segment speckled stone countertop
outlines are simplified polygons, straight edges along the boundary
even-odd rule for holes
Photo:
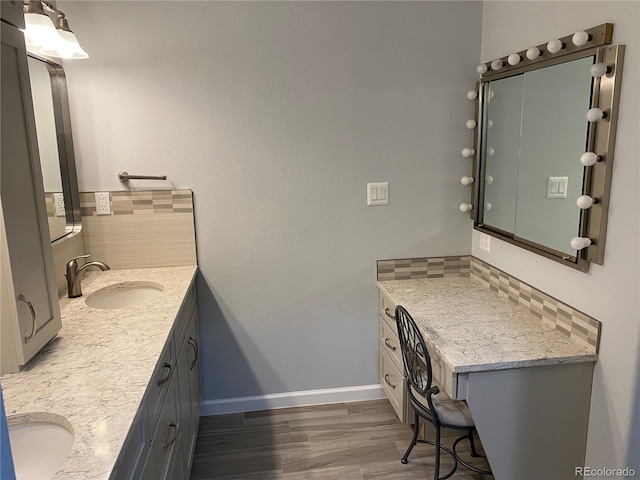
[[[56,415],[61,415],[69,422],[76,434],[73,449],[62,470],[55,475],[53,479],[107,479],[114,465],[188,289],[197,270],[196,266],[124,270],[88,271],[82,282],[84,296],[76,299],[60,298],[62,325],[57,337],[30,361],[22,372],[1,377],[7,417],[16,413],[43,412],[53,414],[51,420],[56,422]],[[164,286],[162,295],[142,305],[122,309],[100,310],[88,307],[84,301],[92,292],[112,284],[133,281],[153,282]]]
[[[597,354],[541,321],[524,309],[499,296],[478,280],[467,277],[447,277],[441,278],[384,281],[378,282],[379,289],[394,302],[405,307],[422,331],[428,348],[436,352],[454,373],[505,369],[532,366],[594,361],[598,358]]]

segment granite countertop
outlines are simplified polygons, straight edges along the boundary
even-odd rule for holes
[[[107,479],[115,463],[184,298],[197,270],[197,266],[123,270],[87,271],[82,283],[84,297],[72,299],[65,297],[60,299],[62,326],[57,337],[32,359],[22,372],[3,376],[1,381],[7,417],[13,414],[32,412],[44,412],[65,417],[74,430],[75,440],[72,451],[63,468],[53,479]],[[113,283],[143,281],[161,284],[164,288],[161,296],[143,305],[113,310],[99,310],[88,307],[85,303],[86,296],[99,289]]]
[[[441,278],[383,281],[378,282],[379,289],[397,304],[404,306],[414,319],[424,335],[428,348],[435,352],[448,366],[455,373],[505,369],[530,366],[596,361],[598,356],[594,351],[580,344],[541,321],[526,310],[499,296],[480,281],[469,277],[446,277]]]

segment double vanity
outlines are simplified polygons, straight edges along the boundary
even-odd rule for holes
[[[82,282],[83,296],[78,298],[61,297],[60,306],[63,327],[58,334],[20,373],[3,376],[2,384],[8,423],[33,422],[59,424],[73,435],[72,450],[60,453],[66,459],[54,478],[65,479],[188,478],[199,418],[200,398],[200,373],[195,289],[194,280],[197,266],[172,267],[88,272]],[[35,462],[44,452],[33,451]],[[32,411],[28,417],[14,415]]]

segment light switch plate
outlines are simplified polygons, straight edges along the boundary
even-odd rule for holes
[[[546,198],[550,199],[555,198],[567,198],[568,176],[556,176],[554,177],[548,177],[547,186]]]
[[[490,253],[491,236],[487,234],[483,233],[480,233],[480,237],[479,244],[480,250],[483,250],[489,253]]]
[[[55,211],[55,215],[59,217],[65,216],[65,210],[64,197],[63,193],[54,193],[53,196],[54,207]]]
[[[111,215],[109,192],[95,192],[95,199],[96,209],[97,215]]]
[[[379,182],[375,183],[367,183],[367,206],[389,205],[389,193],[388,182]]]

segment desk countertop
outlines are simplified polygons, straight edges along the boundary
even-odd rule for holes
[[[598,356],[594,351],[580,344],[537,318],[523,308],[499,296],[478,280],[467,277],[447,277],[443,278],[379,281],[378,288],[395,303],[404,306],[414,319],[423,333],[429,349],[435,349],[437,353],[448,365],[454,373],[460,373],[579,362],[595,362]]]
[[[75,434],[73,449],[62,470],[55,475],[53,479],[107,479],[118,456],[188,289],[195,274],[197,266],[125,270],[111,270],[104,272],[88,272],[83,281],[84,296],[76,299],[60,298],[62,325],[57,337],[32,359],[21,373],[2,376],[2,386],[7,416],[18,413],[43,412],[61,415],[71,424]],[[165,288],[161,296],[141,306],[112,310],[97,310],[87,306],[83,300],[91,293],[105,286],[129,281],[149,281],[161,284]]]

